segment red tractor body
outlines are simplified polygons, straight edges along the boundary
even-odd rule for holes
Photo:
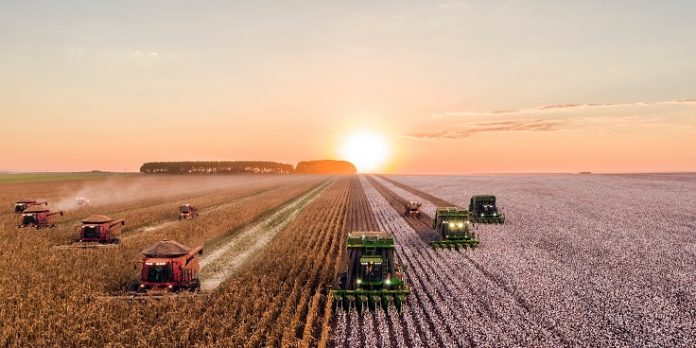
[[[179,220],[182,220],[193,219],[197,217],[199,213],[198,214],[198,209],[194,206],[190,204],[184,204],[179,207]]]
[[[59,214],[61,217],[64,213],[61,211],[54,212],[50,212],[48,208],[42,205],[35,205],[26,209],[22,212],[21,221],[19,228],[29,227],[33,227],[38,229],[43,228],[48,228],[55,227],[55,220]]]
[[[81,221],[82,225],[78,227],[80,235],[79,242],[93,242],[107,244],[120,242],[117,238],[121,231],[121,227],[125,225],[125,220],[121,219],[115,221],[111,218],[103,215],[93,215]]]
[[[37,201],[34,199],[19,199],[14,205],[14,213],[16,214],[20,214],[22,213],[28,208],[35,205],[45,205],[49,204],[45,201]]]
[[[203,247],[199,246],[194,248],[190,248],[173,241],[165,240],[159,242],[142,252],[143,256],[139,282],[136,289],[139,292],[145,292],[149,294],[154,294],[179,291],[181,290],[196,291],[200,288],[200,283],[198,279],[198,273],[200,269],[199,258],[198,256],[202,254]]]

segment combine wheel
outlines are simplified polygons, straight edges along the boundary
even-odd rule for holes
[[[194,279],[192,283],[189,288],[191,292],[198,292],[200,289],[200,280],[198,279]]]

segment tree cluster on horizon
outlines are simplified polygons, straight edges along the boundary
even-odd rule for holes
[[[151,174],[289,174],[293,173],[306,174],[354,174],[357,172],[355,166],[351,163],[346,161],[326,160],[319,160],[315,161],[300,161],[295,168],[290,164],[267,161],[193,161],[171,162],[148,162],[143,164],[140,169],[140,173]]]

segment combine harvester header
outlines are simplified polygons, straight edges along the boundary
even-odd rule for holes
[[[394,255],[394,237],[388,232],[353,232],[348,234],[347,243],[347,271],[341,274],[337,280],[332,291],[334,298],[336,309],[350,309],[355,308],[360,312],[367,310],[375,310],[380,307],[386,310],[393,305],[400,310],[406,297],[410,292],[409,287],[405,284],[399,267],[396,263]]]

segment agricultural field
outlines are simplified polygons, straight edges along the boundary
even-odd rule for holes
[[[82,346],[316,347],[386,347],[619,346],[688,347],[696,345],[693,332],[696,328],[696,294],[694,269],[696,244],[696,175],[623,175],[466,176],[282,175],[274,176],[134,176],[0,183],[0,204],[8,208],[0,213],[0,260],[4,266],[0,271],[0,346]],[[403,267],[411,292],[402,310],[334,311],[330,290],[343,268],[347,233],[368,230],[388,231],[394,234],[398,261]],[[118,300],[139,273],[133,262],[149,244],[169,238],[189,246],[203,245],[200,296],[173,296],[155,300]],[[430,223],[436,206],[468,206],[469,196],[480,193],[495,194],[506,217],[505,225],[475,225],[481,245],[475,250],[433,250],[427,243],[436,237]],[[62,248],[74,240],[79,220],[92,213],[127,219],[118,247],[79,250]],[[17,219],[9,210],[14,200],[25,196],[48,200],[51,210],[65,210],[54,229],[16,229]],[[177,221],[177,207],[184,202],[198,206],[201,215],[194,220]],[[423,202],[421,218],[404,218],[402,205],[411,199]],[[91,199],[86,209],[75,206],[76,196]]]

